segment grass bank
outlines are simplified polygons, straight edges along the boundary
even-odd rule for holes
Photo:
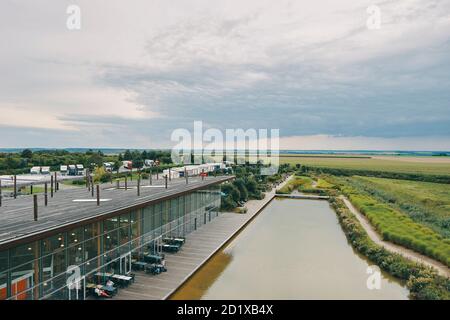
[[[440,276],[433,269],[411,261],[398,254],[391,253],[371,240],[355,216],[351,213],[340,199],[333,198],[330,202],[336,213],[346,236],[356,250],[367,257],[382,269],[394,276],[400,279],[405,280],[412,299],[427,300],[450,300],[450,279]]]
[[[391,207],[400,211],[406,214],[416,222],[423,224],[429,227],[446,238],[450,238],[450,187],[446,184],[400,180],[366,177],[357,177],[359,176],[346,179],[348,183],[359,189],[363,190],[380,201],[385,203]]]
[[[339,187],[342,193],[346,195],[357,209],[368,218],[371,223],[377,230],[382,235],[383,239],[403,246],[411,249],[442,262],[446,265],[450,267],[450,239],[445,238],[428,227],[414,221],[406,214],[398,210],[394,209],[388,205],[379,201],[362,190],[359,190],[350,185],[341,183]]]

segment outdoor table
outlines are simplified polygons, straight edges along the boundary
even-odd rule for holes
[[[170,245],[177,245],[181,247],[185,242],[185,239],[183,238],[167,237],[168,238],[164,238],[163,241],[164,242]]]
[[[119,275],[113,275],[111,278],[118,280],[119,284],[122,286],[127,286],[132,282],[133,278],[129,276]]]
[[[153,255],[149,254],[144,256],[144,261],[148,263],[161,263],[163,259],[161,256],[157,255]]]
[[[162,250],[165,252],[173,252],[171,253],[178,252],[180,248],[180,246],[179,245],[175,245],[165,244],[163,245],[162,246]]]
[[[148,264],[146,267],[146,273],[149,273],[155,275],[159,274],[162,272],[168,271],[167,270],[164,265],[160,264]]]
[[[148,263],[146,262],[138,261],[134,261],[136,262],[132,262],[132,269],[137,270],[145,270],[145,266],[146,267]]]

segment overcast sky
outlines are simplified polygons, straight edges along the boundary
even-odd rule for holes
[[[291,0],[71,0],[1,0],[0,8],[0,147],[114,147],[147,148],[170,147],[171,132],[178,128],[193,129],[193,121],[202,120],[206,128],[280,129],[281,147],[287,149],[343,149],[450,150],[450,1],[446,0],[319,0],[311,1]],[[81,29],[69,31],[66,26],[67,6],[75,4],[81,8]],[[369,5],[377,5],[381,11],[381,29],[371,30],[366,26]]]

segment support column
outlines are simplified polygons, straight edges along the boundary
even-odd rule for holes
[[[34,213],[34,221],[37,221],[38,219],[38,206],[37,195],[33,195],[33,199]]]
[[[53,198],[53,187],[54,183],[53,176],[51,176],[51,181],[50,188],[51,198]]]
[[[137,195],[139,198],[140,194],[140,177],[138,177],[137,186]]]
[[[45,182],[44,187],[44,201],[46,207],[48,204],[48,184],[49,183]]]
[[[100,188],[99,184],[96,185],[97,201],[97,206],[100,206]]]
[[[17,197],[17,177],[18,176],[14,175],[13,179],[14,187],[13,185],[14,191],[14,199],[18,198]]]

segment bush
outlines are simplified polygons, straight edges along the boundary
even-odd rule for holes
[[[407,281],[406,284],[410,292],[411,299],[430,300],[450,300],[450,279],[440,276],[433,269],[409,260],[398,254],[392,253],[377,245],[370,239],[355,216],[351,213],[340,199],[333,198],[330,202],[336,213],[347,238],[352,244],[354,248],[367,257],[385,271],[398,278]]]

